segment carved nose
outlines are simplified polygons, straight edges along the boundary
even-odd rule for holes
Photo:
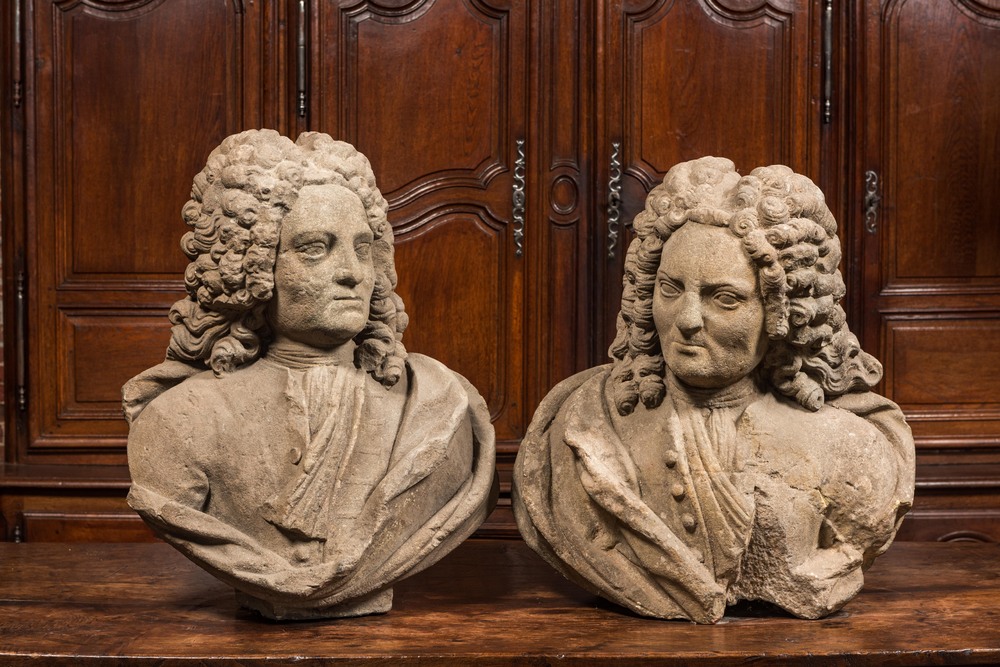
[[[363,278],[363,266],[357,255],[352,247],[342,246],[336,254],[335,259],[335,266],[333,274],[333,278],[336,283],[344,285],[353,286],[359,284]]]
[[[675,326],[685,337],[689,337],[703,328],[703,320],[700,299],[696,294],[686,293],[681,298],[679,310],[675,319]]]
[[[340,266],[335,269],[334,274],[334,281],[340,284],[352,286],[356,285],[361,282],[361,272],[357,262],[352,262],[345,266]]]

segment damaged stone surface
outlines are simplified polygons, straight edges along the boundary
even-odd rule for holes
[[[165,362],[133,378],[123,389],[123,406],[130,425],[128,456],[133,482],[128,501],[157,534],[187,557],[236,589],[239,603],[273,619],[326,618],[388,612],[392,603],[392,584],[437,562],[483,523],[496,500],[495,440],[486,403],[465,379],[431,358],[406,352],[401,339],[408,320],[396,289],[392,230],[369,163],[354,147],[319,133],[304,133],[297,142],[263,129],[230,136],[209,156],[205,169],[197,175],[183,217],[192,229],[181,242],[190,262],[184,278],[189,295],[171,308],[172,335]]]
[[[914,496],[914,444],[899,407],[869,390],[881,379],[881,364],[861,350],[839,304],[846,291],[838,268],[841,252],[834,220],[817,186],[784,166],[762,167],[741,178],[730,160],[708,157],[675,166],[651,193],[634,223],[636,236],[627,253],[617,336],[610,350],[613,363],[577,374],[556,386],[538,408],[517,456],[513,482],[513,509],[524,540],[565,576],[592,592],[644,616],[714,623],[738,600],[763,600],[804,618],[819,618],[838,610],[863,587],[863,571],[888,548]]]

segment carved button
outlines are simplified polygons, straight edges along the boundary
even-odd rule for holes
[[[681,517],[681,522],[684,527],[688,532],[692,532],[695,530],[697,523],[695,518],[692,514],[688,513],[684,513]]]
[[[293,447],[289,452],[289,460],[293,465],[298,464],[301,459],[302,453],[300,449]]]
[[[677,453],[674,451],[668,451],[664,453],[664,461],[667,467],[673,468],[677,462]]]
[[[684,498],[685,494],[685,489],[683,485],[679,483],[674,483],[671,488],[671,493],[674,498],[679,501]]]
[[[703,552],[699,549],[693,547],[692,554],[697,561],[704,563],[705,561],[705,557]]]

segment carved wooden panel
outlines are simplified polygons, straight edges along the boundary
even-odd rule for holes
[[[901,320],[893,318],[887,321],[887,346],[893,353],[886,363],[886,382],[898,403],[910,407],[944,403],[982,406],[992,404],[1000,407],[1000,395],[995,391],[1000,373],[1000,356],[991,344],[1000,334],[1000,318],[995,317],[987,319],[970,316],[959,318],[925,317]],[[934,367],[920,363],[927,359],[935,359]],[[897,378],[896,371],[904,371]]]
[[[1000,509],[972,510],[926,510],[914,509],[904,520],[896,539],[900,541],[978,542],[1000,542]]]
[[[370,159],[381,190],[390,204],[389,218],[395,230],[400,291],[414,319],[403,341],[409,350],[431,355],[470,379],[489,403],[499,441],[518,442],[526,425],[525,386],[525,259],[516,255],[512,198],[517,140],[525,138],[526,123],[528,26],[526,2],[492,0],[387,0],[317,4],[318,31],[312,71],[320,92],[312,107],[309,128],[324,131],[354,144]],[[535,252],[529,232],[528,253]]]
[[[398,13],[372,6],[350,16],[347,25],[343,89],[348,97],[356,100],[351,113],[342,117],[340,131],[366,150],[370,160],[379,166],[378,179],[384,194],[396,206],[435,189],[460,186],[487,187],[489,180],[504,168],[511,109],[505,96],[509,88],[510,38],[506,12],[499,12],[485,5],[441,0],[420,3],[409,11]],[[425,132],[430,122],[443,129],[433,133]],[[378,80],[392,85],[372,85]]]
[[[211,90],[238,101],[239,72],[237,14],[223,3],[188,2],[133,4],[130,10],[114,4],[53,8],[52,119],[67,121],[56,125],[53,150],[56,191],[54,216],[69,233],[57,239],[59,256],[64,261],[59,282],[103,274],[149,274],[171,278],[182,272],[187,261],[177,251],[177,230],[178,208],[186,199],[191,177],[204,165],[204,149],[235,125],[241,111],[237,103],[214,108],[201,105],[202,95]],[[165,150],[164,138],[170,138],[172,150]],[[115,132],[114,128],[134,128],[131,132]]]
[[[529,183],[539,184],[528,192],[528,224],[538,227],[537,251],[526,256],[531,268],[529,293],[537,295],[528,316],[536,342],[529,347],[529,367],[533,372],[529,381],[528,403],[531,411],[556,383],[592,364],[594,273],[591,265],[593,234],[592,199],[595,190],[592,151],[593,142],[595,61],[592,45],[596,18],[580,0],[556,0],[540,3],[537,35],[538,65],[532,68],[538,73],[540,91],[529,114],[537,120],[535,135],[539,146],[537,169],[529,172]]]
[[[154,542],[158,541],[139,516],[132,512],[116,513],[27,511],[22,514],[22,541],[27,542],[98,542],[105,543]]]
[[[606,5],[603,49],[607,57],[601,64],[598,107],[604,112],[598,124],[601,183],[608,183],[612,141],[621,143],[621,223],[627,225],[642,208],[647,193],[674,164],[706,155],[732,158],[741,174],[763,165],[783,163],[817,180],[819,176],[819,58],[816,50],[817,3],[806,0],[729,0],[724,2],[661,0],[609,0]],[[615,246],[615,258],[605,259],[603,323],[605,346],[612,339],[619,302],[622,259],[630,238],[626,233]]]
[[[472,370],[465,377],[475,386],[480,387],[493,416],[505,405],[503,382],[491,383],[491,369],[501,374],[507,369],[506,360],[498,357],[506,351],[505,336],[512,326],[505,304],[504,287],[507,278],[504,263],[480,266],[473,275],[451,275],[454,268],[449,259],[453,257],[502,257],[501,223],[488,217],[482,210],[457,211],[452,209],[419,226],[413,234],[403,234],[396,247],[396,266],[400,278],[398,292],[403,299],[410,319],[410,327],[404,334],[404,341],[408,348],[420,351],[434,358],[448,357],[459,366]],[[438,324],[447,320],[450,325],[449,335],[441,338]],[[468,289],[457,289],[463,282],[472,279],[476,284]]]
[[[922,466],[918,468],[916,494],[913,508],[904,521],[897,540],[975,541],[1000,542],[1000,464],[982,464],[970,466],[944,464],[935,466]],[[926,452],[919,452],[918,459],[926,456]]]
[[[856,187],[864,195],[863,174],[869,170],[879,177],[878,206],[864,219],[860,207],[852,210],[863,239],[864,345],[886,363],[885,394],[899,402],[912,426],[918,449],[949,453],[951,463],[966,458],[971,464],[998,460],[995,452],[1000,439],[1000,400],[996,397],[1000,370],[996,352],[1000,345],[1000,173],[1000,145],[996,129],[1000,124],[1000,4],[994,1],[871,0],[865,3],[858,22],[864,38],[858,53],[859,71],[863,73]]]
[[[608,65],[621,70],[623,117],[622,133],[626,173],[642,181],[648,191],[674,163],[710,154],[730,157],[743,172],[765,163],[783,163],[808,172],[809,158],[804,136],[809,123],[808,3],[719,3],[670,1],[630,5],[622,14],[622,62]]]
[[[51,423],[54,431],[75,430],[67,421],[86,422],[93,420],[107,420],[106,429],[123,436],[127,431],[121,417],[121,387],[128,379],[162,361],[169,336],[169,326],[166,309],[146,311],[124,310],[93,310],[59,309],[58,360],[65,373],[57,390],[56,419]],[[85,434],[89,425],[78,424]]]
[[[951,2],[915,1],[888,3],[883,10],[884,68],[884,135],[886,155],[884,185],[888,201],[883,216],[885,258],[883,287],[903,292],[921,286],[932,290],[974,288],[1000,292],[1000,155],[997,129],[1000,125],[1000,16],[997,6],[966,0]]]
[[[967,447],[995,447],[1000,441],[1000,396],[996,390],[1000,375],[1000,358],[995,347],[1000,337],[1000,316],[922,314],[886,317],[884,327],[884,385],[886,394],[898,403],[907,416],[918,446],[922,448]]]
[[[187,262],[178,245],[185,228],[179,213],[190,192],[191,182],[210,152],[226,135],[250,127],[278,124],[281,93],[265,92],[263,82],[276,83],[273,44],[278,28],[275,2],[163,0],[27,0],[26,79],[23,145],[31,147],[26,167],[27,214],[25,219],[27,294],[27,377],[29,427],[21,461],[43,452],[46,460],[57,461],[63,452],[104,452],[89,458],[95,461],[123,461],[125,426],[118,409],[117,388],[135,372],[161,360],[170,335],[165,310],[182,292],[182,274]]]

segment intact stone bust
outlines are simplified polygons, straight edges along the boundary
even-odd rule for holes
[[[393,583],[438,561],[481,525],[495,501],[494,435],[485,402],[468,382],[433,359],[406,352],[400,339],[408,321],[396,289],[392,231],[369,162],[350,145],[318,133],[305,133],[295,142],[265,129],[230,136],[211,154],[182,215],[192,229],[181,242],[190,262],[184,279],[190,297],[175,303],[169,314],[173,327],[165,362],[134,378],[124,388],[124,409],[130,424],[128,455],[133,482],[128,502],[160,536],[206,570],[234,587],[240,604],[273,618],[321,618],[385,612],[391,607]]]
[[[577,374],[556,386],[538,408],[518,455],[514,472],[514,512],[524,539],[562,574],[594,593],[645,616],[713,623],[737,600],[764,600],[806,619],[834,613],[862,588],[864,571],[889,546],[914,494],[914,444],[898,406],[869,390],[881,377],[881,364],[861,350],[838,303],[846,291],[838,267],[841,254],[835,223],[818,187],[783,165],[759,168],[741,179],[730,160],[708,157],[675,166],[651,193],[634,223],[636,236],[627,253],[617,336],[610,350],[614,363]]]

